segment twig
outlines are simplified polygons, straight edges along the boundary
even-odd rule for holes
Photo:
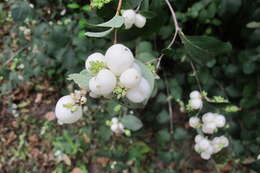
[[[9,64],[14,58],[26,48],[27,48],[27,45],[25,46],[20,49],[12,56],[4,63],[3,64],[4,66]]]
[[[165,81],[166,87],[167,97],[168,95],[167,100],[169,111],[170,125],[170,134],[173,134],[173,114],[172,103],[170,95],[169,87],[168,86],[168,82],[166,76],[165,77]]]
[[[122,0],[119,0],[117,10],[116,11],[116,15],[119,15],[120,11],[122,7]],[[116,44],[117,42],[117,29],[115,29],[114,32],[114,39],[113,44]]]
[[[175,26],[175,32],[173,38],[170,43],[167,47],[168,50],[174,43],[180,30],[181,30],[178,24],[175,12],[169,1],[170,0],[165,0],[165,1],[167,4],[171,12],[173,21]],[[164,57],[164,54],[163,54],[158,58],[158,62],[156,68],[158,70],[160,66],[162,58]]]
[[[192,68],[193,72],[195,76],[196,81],[200,91],[200,93],[202,93],[202,89],[199,79],[197,75],[197,71],[195,66],[191,60],[190,59],[190,64]]]

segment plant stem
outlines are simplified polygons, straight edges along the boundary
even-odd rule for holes
[[[181,30],[178,24],[175,12],[169,1],[170,0],[165,0],[166,4],[167,2],[168,7],[170,10],[172,15],[172,19],[174,23],[175,27],[175,32],[173,37],[170,43],[167,47],[168,50],[174,43],[176,39],[179,32],[180,30],[181,32]],[[158,62],[156,68],[158,70],[160,66],[162,58],[164,57],[164,54],[163,54],[158,58]]]
[[[119,15],[120,11],[122,7],[122,0],[119,0],[117,10],[116,11],[116,15]],[[113,44],[116,44],[117,42],[117,29],[115,29],[114,32],[114,39]]]
[[[7,65],[20,53],[26,48],[27,48],[27,45],[25,46],[20,49],[12,56],[4,63],[3,62],[3,66]]]

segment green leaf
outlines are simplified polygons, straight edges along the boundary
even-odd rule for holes
[[[89,37],[93,37],[100,38],[105,36],[112,32],[113,28],[109,28],[111,29],[101,32],[86,32],[85,35]]]
[[[142,128],[143,124],[140,119],[135,116],[131,115],[127,115],[123,117],[122,120],[121,120],[124,126],[129,129],[135,131],[140,130],[138,129]]]
[[[68,4],[67,7],[72,9],[76,9],[80,7],[77,3],[70,3],[72,4]]]
[[[213,58],[214,58],[220,55],[230,53],[232,50],[232,45],[229,43],[223,42],[213,37],[205,36],[185,36],[184,34],[180,34],[180,36],[184,45],[185,50],[188,56],[197,63],[203,65]]]
[[[25,2],[19,2],[15,3],[15,4],[12,8],[11,12],[12,18],[13,18],[15,22],[20,23],[22,23],[29,15],[30,17],[30,15],[32,11],[28,3],[24,1]]]
[[[150,19],[156,17],[156,13],[151,11],[140,11],[140,14],[147,18],[148,19]]]
[[[91,75],[87,70],[84,70],[79,73],[71,74],[70,74],[67,79],[69,80],[73,80],[76,84],[78,84],[80,88],[87,89],[89,86],[88,87],[89,81],[90,80],[92,76]]]
[[[142,76],[147,80],[150,85],[151,89],[150,95],[151,95],[154,88],[155,76],[148,68],[147,66],[140,61],[136,59],[135,62],[136,63],[139,65],[142,72]],[[149,96],[147,100],[145,101],[147,102],[150,96]]]
[[[116,28],[120,28],[124,23],[124,18],[121,16],[117,15],[115,16],[110,20],[104,23],[102,23],[95,26],[99,27],[107,27]]]

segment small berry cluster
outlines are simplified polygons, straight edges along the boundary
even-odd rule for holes
[[[205,113],[202,117],[202,121],[199,117],[195,116],[189,118],[189,124],[191,127],[196,129],[201,133],[203,132],[204,134],[211,135],[217,132],[218,128],[222,128],[225,126],[226,122],[225,116],[216,113],[208,112],[209,113]],[[208,137],[200,135],[195,136],[195,147],[194,147],[196,152],[200,153],[201,158],[207,160],[211,158],[212,154],[218,153],[218,152],[229,145],[229,141],[228,140],[225,136],[215,137],[212,140],[208,139]],[[190,99],[189,103],[193,109],[200,109],[202,108],[202,104],[201,95],[198,91],[194,91],[190,93]]]
[[[203,105],[202,98],[202,97],[199,91],[194,91],[190,93],[190,97],[189,104],[193,110],[194,109],[197,110],[197,109],[201,109]]]
[[[122,13],[123,18],[124,16],[124,20],[125,28],[128,29],[129,29],[134,25],[139,28],[143,28],[144,27],[146,23],[146,19],[143,15],[139,14],[135,14],[137,13],[133,10],[131,9],[127,9],[129,10],[124,10]]]
[[[97,98],[102,96],[106,97],[110,97],[112,94],[116,94],[118,99],[119,98],[126,96],[131,102],[136,103],[140,103],[149,97],[151,92],[151,88],[148,82],[142,75],[139,65],[134,62],[135,60],[133,55],[130,49],[125,46],[121,44],[115,44],[108,49],[104,56],[100,53],[94,53],[90,55],[87,59],[85,64],[86,68],[93,76],[89,81],[90,97]]]
[[[119,135],[124,133],[127,136],[131,136],[131,131],[127,129],[126,130],[122,122],[120,122],[120,120],[116,117],[114,117],[110,120],[112,121],[108,121],[105,123],[109,126],[110,126],[111,131],[115,133],[115,134],[119,134]]]
[[[229,145],[229,143],[228,139],[224,136],[216,137],[212,139],[214,140],[210,140],[200,135],[197,135],[195,138],[195,144],[194,148],[196,152],[200,153],[201,158],[207,160],[209,160],[213,154],[217,153]]]

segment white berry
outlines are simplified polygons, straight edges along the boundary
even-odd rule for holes
[[[130,9],[123,11],[122,15],[124,19],[125,28],[128,29],[130,29],[134,23],[135,22],[136,14],[134,10]]]
[[[220,128],[224,127],[226,122],[226,120],[224,116],[219,114],[214,115],[217,116],[215,118],[216,126]]]
[[[85,64],[86,69],[90,72],[91,62],[95,62],[96,61],[105,63],[105,58],[103,54],[96,52],[98,53],[94,53],[92,54],[86,59]]]
[[[143,28],[145,26],[146,22],[146,18],[140,14],[136,14],[135,19],[135,23],[134,23],[136,27],[141,28]]]
[[[112,123],[113,124],[119,123],[118,122],[118,118],[114,117],[114,119],[113,117],[111,121]]]
[[[213,134],[216,130],[216,124],[212,122],[208,123],[204,123],[202,127],[202,131],[207,134]]]
[[[66,95],[66,96],[61,97],[58,101],[55,108],[55,114],[57,118],[59,123],[62,124],[68,124],[73,123],[79,120],[82,116],[82,108],[79,106],[75,105],[75,103],[73,99],[70,95]],[[69,104],[75,108],[75,110],[71,110],[71,109],[64,106],[65,105],[66,105]]]
[[[132,66],[134,61],[134,57],[130,49],[125,46],[121,44],[115,44],[108,49],[105,55],[105,58],[107,65],[114,74],[118,76],[123,72]]]
[[[198,143],[205,138],[201,135],[196,135],[195,140],[196,143]]]
[[[190,106],[194,109],[201,109],[203,105],[203,103],[201,99],[191,99],[189,102]]]
[[[89,88],[91,92],[90,91],[90,96],[94,98],[98,98],[101,94],[100,90],[99,86],[100,87],[98,83],[97,82],[96,77],[94,77],[90,79],[89,82]]]
[[[204,138],[204,139],[201,140],[198,144],[201,150],[203,151],[207,150],[210,146],[210,144],[209,140],[208,140]]]
[[[204,123],[215,122],[215,115],[213,113],[209,112],[207,113],[205,113],[202,117],[203,124]]]
[[[141,75],[138,71],[133,68],[131,68],[127,70],[121,74],[120,78],[120,82],[123,86],[127,88],[131,88],[135,87],[140,83],[141,79]]]
[[[100,94],[103,95],[107,95],[111,94],[113,90],[116,86],[116,83],[117,81],[115,76],[110,70],[104,69],[100,71],[99,72],[96,77],[97,87],[99,91]]]
[[[201,158],[205,160],[209,160],[211,158],[211,154],[206,152],[202,152],[200,156],[201,156]]]
[[[142,71],[140,67],[137,63],[132,63],[134,64],[130,67],[133,68],[139,72],[141,75],[142,73]]]
[[[145,78],[142,78],[138,86],[134,88],[132,88],[127,91],[127,95],[126,96],[131,102],[135,103],[139,103],[143,102],[146,98],[148,98],[151,92],[151,88],[148,82]]]
[[[198,128],[200,125],[200,119],[199,118],[194,116],[195,117],[191,117],[189,120],[189,125],[193,128]]]
[[[201,99],[201,95],[199,91],[195,90],[196,91],[192,91],[189,96],[190,96],[190,99]]]

